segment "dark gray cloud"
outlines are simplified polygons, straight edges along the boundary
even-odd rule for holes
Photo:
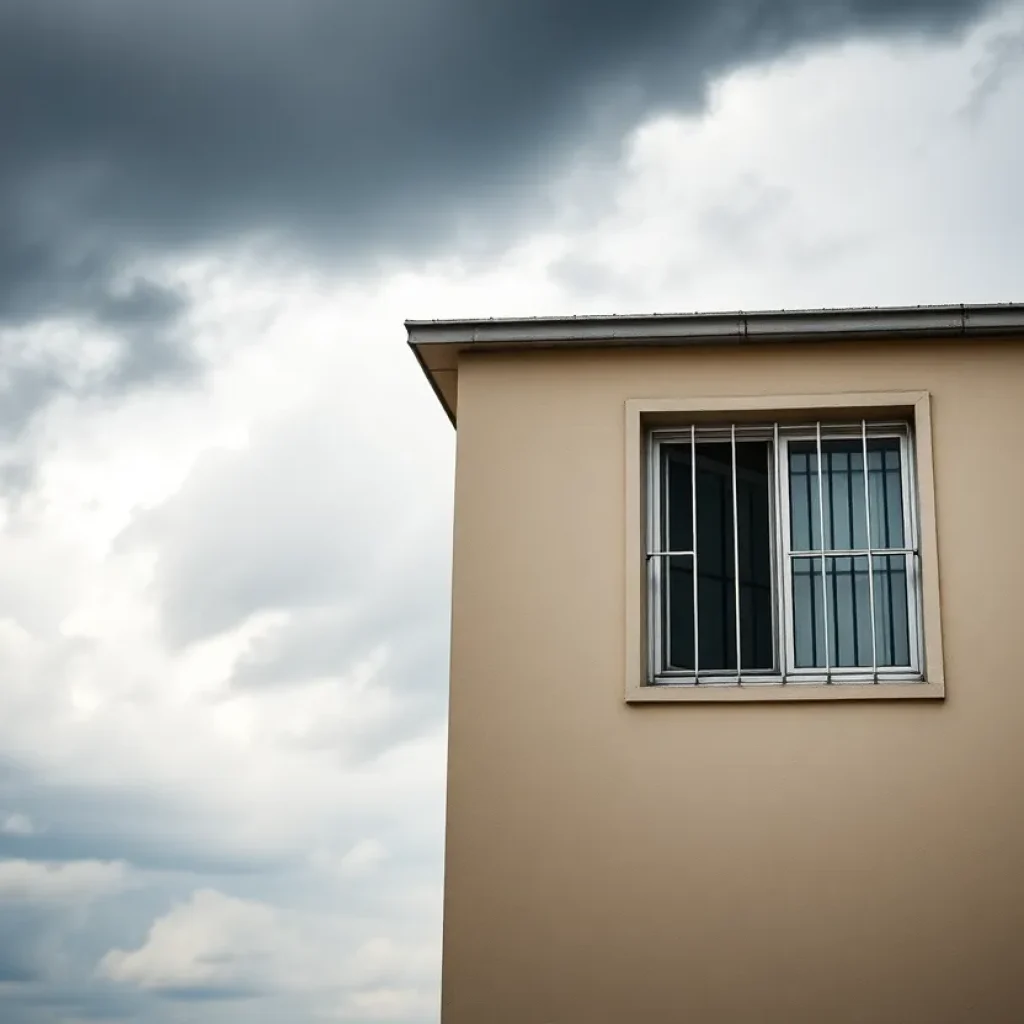
[[[4,906],[0,920],[0,983],[27,983],[39,980],[44,970],[47,941],[47,911],[32,905]]]
[[[33,898],[32,893],[0,901],[0,1021],[16,1024],[65,1024],[74,1020],[142,1020],[165,1024],[192,1021],[297,1021],[314,1020],[303,992],[284,999],[272,983],[260,984],[252,978],[143,987],[107,979],[97,967],[110,949],[136,949],[144,945],[153,922],[187,901],[197,888],[212,888],[241,899],[253,899],[287,907],[297,901],[322,914],[325,902],[325,876],[310,872],[305,848],[263,876],[232,874],[230,866],[190,855],[179,847],[155,864],[145,856],[134,860],[147,841],[159,845],[152,814],[139,815],[138,801],[119,801],[114,790],[105,803],[87,799],[83,817],[89,817],[94,833],[110,833],[101,841],[105,855],[133,861],[132,872],[147,866],[164,869],[137,876],[121,891],[108,892],[85,908],[73,894],[61,899]],[[333,934],[352,950],[365,940],[366,921],[403,913],[389,904],[418,876],[436,885],[440,840],[426,851],[403,835],[389,836],[384,826],[389,821],[392,832],[403,832],[394,815],[372,808],[356,822],[339,813],[337,822],[327,822],[332,846],[340,856],[370,829],[395,845],[399,855],[384,862],[377,886],[367,886],[364,878],[355,878]],[[56,835],[52,846],[39,848],[31,835],[0,849],[0,861],[9,858],[67,863],[96,855],[86,836],[65,833]],[[10,807],[30,775],[23,769],[0,763],[0,807]],[[46,798],[46,785],[37,779],[36,822],[60,834],[55,801]],[[214,823],[202,825],[193,817],[194,847],[219,846]],[[206,965],[235,963],[229,948],[201,954]],[[255,868],[261,858],[255,849],[249,853],[250,868]],[[167,816],[177,812],[165,806]]]
[[[70,1020],[96,1022],[103,1024],[118,1021],[154,1021],[153,1008],[150,1000],[130,992],[110,991],[107,986],[83,985],[71,988],[47,987],[39,991],[9,991],[0,1001],[4,1024],[61,1024]]]
[[[178,1002],[216,1002],[254,999],[267,994],[266,989],[257,986],[213,985],[201,986],[193,985],[176,987],[158,987],[153,989],[154,994],[166,999]]]
[[[500,0],[386,0],[340,3],[335,0],[181,0],[172,4],[151,0],[9,0],[0,6],[0,326],[58,317],[96,322],[123,340],[123,354],[102,387],[115,391],[194,370],[197,364],[180,328],[184,297],[150,279],[123,280],[142,259],[268,231],[281,244],[352,264],[385,253],[414,255],[468,224],[489,228],[468,235],[482,241],[523,217],[544,176],[575,150],[616,144],[620,129],[639,113],[660,106],[695,107],[715,73],[810,42],[869,32],[951,32],[995,5],[996,0],[647,0]],[[0,383],[0,428],[15,434],[55,396],[68,389],[67,376],[44,369]]]
[[[49,902],[26,899],[0,900],[0,1020],[13,1024],[83,1020],[137,1019],[142,1007],[138,995],[92,980],[92,965],[104,950],[102,943],[109,938],[109,930],[95,927],[95,922],[72,902]],[[125,930],[125,916],[131,924],[132,910],[127,915],[122,911],[121,931]]]
[[[126,286],[114,280],[62,281],[55,269],[30,262],[19,263],[9,235],[4,234],[3,198],[0,194],[0,441],[18,438],[34,417],[60,395],[94,398],[114,397],[150,384],[190,381],[199,373],[201,363],[183,329],[187,303],[182,295],[146,279],[135,279]],[[79,355],[76,351],[45,352],[31,339],[3,338],[3,328],[27,324],[39,318],[57,317],[99,327],[117,348],[110,361],[99,371],[83,373]],[[11,462],[0,462],[0,494],[17,497],[34,483],[35,466],[23,451]]]
[[[144,284],[137,298],[118,299],[107,296],[103,298],[105,327],[112,333],[118,349],[111,363],[101,371],[82,377],[74,353],[48,357],[41,362],[31,348],[18,350],[0,345],[0,439],[16,438],[38,413],[58,395],[69,394],[87,398],[115,397],[129,390],[157,382],[187,381],[196,376],[201,364],[191,345],[177,328],[177,319],[184,302],[177,297],[156,298],[156,286]],[[0,465],[0,479],[17,493],[32,483],[34,468],[30,463],[16,461],[8,465]],[[144,307],[151,306],[158,314],[159,322],[145,322]]]
[[[377,246],[409,247],[446,231],[457,210],[519,198],[556,159],[579,145],[611,139],[627,117],[656,105],[699,105],[709,78],[724,69],[810,42],[868,32],[950,32],[994,5],[994,0],[722,0],[501,0],[386,0],[340,3],[330,0],[181,0],[173,4],[127,0],[9,0],[0,9],[0,313],[84,305],[101,316],[110,276],[137,254],[267,229],[352,256]]]
[[[1002,86],[1007,78],[1024,64],[1024,29],[1019,27],[999,32],[987,42],[984,55],[974,69],[974,87],[962,112],[970,119],[976,120],[981,116],[989,102]]]

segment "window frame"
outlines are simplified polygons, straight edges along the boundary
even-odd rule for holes
[[[631,399],[626,402],[627,466],[627,518],[630,536],[627,552],[626,700],[631,703],[647,701],[940,698],[945,696],[939,611],[929,395],[917,392],[690,399]],[[740,437],[768,439],[774,670],[694,676],[692,670],[660,671],[655,578],[661,569],[651,570],[648,553],[663,550],[651,542],[660,538],[661,443],[691,439],[691,430],[709,437],[712,430],[730,442],[732,424]],[[834,667],[824,673],[820,667],[795,668],[789,493],[789,442],[816,439],[819,421],[823,439],[863,440],[864,421],[868,438],[899,437],[905,546],[895,553],[906,553],[910,666]],[[889,551],[876,545],[870,554],[838,555],[811,549],[809,557],[865,557],[877,559]]]
[[[705,431],[705,438],[713,432],[729,439],[728,428],[715,423],[706,427],[689,424],[678,428],[649,428],[646,434],[647,534],[645,557],[648,566],[646,603],[648,627],[647,685],[737,685],[735,675],[699,673],[699,663],[697,676],[687,670],[666,670],[659,667],[663,646],[660,607],[656,599],[661,590],[665,556],[650,553],[664,551],[665,542],[662,536],[663,476],[661,469],[661,445],[668,443],[692,444],[694,432]],[[778,546],[773,540],[770,551],[772,587],[772,629],[774,638],[775,664],[771,670],[749,673],[745,685],[760,685],[780,681],[779,661],[780,597],[778,583]],[[774,538],[776,531],[776,501],[773,487],[770,493],[770,527]],[[758,439],[769,439],[764,424],[756,424],[751,433]],[[769,448],[769,473],[773,479],[776,472],[774,448]],[[737,474],[750,472],[737,467]],[[714,472],[720,472],[717,467],[707,466]],[[755,683],[753,678],[756,673],[759,681]]]
[[[801,551],[800,556],[809,558],[866,557],[873,570],[873,559],[892,553],[905,558],[908,631],[909,666],[874,666],[870,672],[860,668],[833,667],[822,673],[819,668],[800,668],[796,666],[795,647],[795,621],[788,619],[784,637],[786,661],[784,684],[799,684],[809,681],[828,682],[828,675],[834,675],[838,685],[909,683],[920,682],[924,677],[923,626],[921,619],[921,598],[920,547],[917,509],[918,495],[914,455],[914,425],[908,421],[893,423],[872,422],[864,417],[864,432],[857,436],[853,433],[830,432],[827,439],[854,440],[877,438],[898,438],[900,445],[900,467],[904,547],[897,549],[874,548],[857,550],[858,554],[849,556],[832,554],[836,549],[822,549],[822,554]],[[792,616],[793,598],[790,491],[780,475],[777,483],[781,497],[783,558],[788,562],[780,578],[788,613]],[[809,432],[802,436],[783,437],[784,453],[781,464],[789,466],[789,444],[796,440],[815,440],[816,436]]]
[[[649,428],[646,433],[647,467],[648,655],[648,685],[724,686],[729,685],[802,685],[832,682],[837,685],[888,684],[892,682],[918,682],[922,677],[921,634],[918,561],[919,557],[912,425],[907,421],[880,421],[863,418],[860,424],[829,422],[794,425],[775,423],[744,424],[735,431],[736,445],[752,441],[767,443],[773,666],[769,669],[737,669],[736,673],[703,671],[673,668],[662,663],[665,651],[661,595],[667,584],[666,562],[671,558],[694,557],[686,554],[670,555],[665,531],[667,512],[664,451],[667,445],[690,450],[709,441],[732,443],[734,424]],[[819,562],[836,558],[880,558],[888,556],[905,558],[909,665],[832,666],[826,656],[826,666],[797,666],[793,568],[797,559]],[[864,443],[878,438],[899,441],[902,533],[904,544],[898,548],[792,548],[791,488],[789,474],[792,443],[842,441]],[[717,463],[709,463],[706,469],[732,479]],[[872,561],[868,579],[873,592],[875,568]],[[750,472],[737,465],[737,478],[742,480]],[[699,446],[696,450],[696,469],[701,469]]]

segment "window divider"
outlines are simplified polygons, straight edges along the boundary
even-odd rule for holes
[[[738,501],[737,457],[736,426],[734,422],[731,426],[732,507],[733,531],[733,550],[734,564],[733,568],[735,607],[735,620],[736,670],[737,684],[742,685],[742,637],[739,538]]]
[[[697,554],[698,544],[697,462],[696,443],[696,427],[691,423],[690,432],[691,466],[691,545],[693,550],[692,569],[694,668],[694,685],[700,685],[699,657],[699,595],[698,558]]]
[[[787,674],[788,654],[786,589],[790,563],[784,556],[785,549],[784,524],[782,508],[782,457],[779,422],[773,424],[772,446],[770,466],[773,474],[773,505],[772,512],[775,541],[771,554],[771,560],[777,605],[775,612],[776,659],[782,685],[788,682]]]
[[[870,498],[870,483],[869,456],[867,440],[867,420],[862,418],[862,468],[864,483],[865,507],[866,542],[869,552],[867,556],[868,568],[870,619],[872,658],[872,680],[874,684],[879,684],[877,648],[877,636],[874,573],[874,555],[871,551],[872,547],[872,532]]]
[[[829,647],[829,635],[825,542],[825,534],[823,468],[823,455],[821,421],[819,420],[816,425],[817,476],[819,500],[819,540],[821,555],[821,573],[823,639],[824,646],[826,683],[831,683],[831,653]]]

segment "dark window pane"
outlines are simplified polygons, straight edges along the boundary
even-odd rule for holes
[[[864,467],[863,452],[859,450],[851,455],[850,462],[850,505],[849,514],[852,540],[848,547],[855,549],[863,549],[868,547],[867,526],[867,519],[865,511]]]
[[[809,668],[825,664],[823,600],[821,581],[821,558],[793,558],[792,569],[795,663],[797,668]]]
[[[795,662],[797,668],[826,668],[825,627],[828,633],[828,665],[833,668],[872,668],[871,595],[867,556],[825,556],[825,584],[822,588],[822,558],[809,556],[794,558],[792,568]],[[874,563],[875,628],[875,653],[878,667],[910,666],[909,619],[907,597],[906,556],[896,556],[875,556]]]
[[[832,663],[833,667],[870,667],[872,662],[870,596],[867,556],[826,558],[826,569],[831,587],[829,596]]]
[[[790,481],[791,545],[794,551],[815,549],[820,547],[819,491],[818,486],[816,449],[814,443],[794,442],[789,445]]]
[[[791,442],[789,446],[789,468],[791,547],[793,551],[821,550],[821,517],[819,511],[819,489],[824,500],[825,550],[858,550],[868,548],[868,527],[864,496],[863,443],[860,439],[823,440],[821,446],[824,474],[819,486],[817,467],[817,443],[812,441]],[[871,533],[871,547],[904,547],[901,460],[899,438],[868,438],[868,448]]]
[[[678,551],[692,551],[692,522],[691,453],[688,445],[670,446],[662,447],[662,535],[665,550]]]
[[[693,591],[692,558],[688,556],[663,559],[663,569],[662,633],[664,645],[663,659],[667,668],[677,670],[692,670],[694,655],[693,626]]]
[[[790,475],[791,545],[794,550],[809,550],[814,542],[812,536],[811,523],[817,521],[817,494],[816,489],[812,500],[810,492],[809,476],[806,472],[793,470]],[[806,457],[799,457],[803,465],[806,466]]]
[[[874,578],[876,610],[876,641],[879,666],[910,666],[910,656],[907,562],[908,555],[886,555],[874,557]]]
[[[697,442],[697,570],[698,666],[700,673],[735,672],[737,668],[736,645],[736,554],[734,545],[732,449],[729,443]],[[769,441],[742,441],[737,444],[736,500],[739,548],[739,585],[741,658],[743,671],[771,671],[775,666],[774,644],[769,457]],[[665,560],[662,608],[665,664],[670,669],[691,671],[695,668],[692,559],[670,558]],[[683,443],[663,447],[663,493],[668,496],[667,507],[662,509],[663,530],[672,550],[687,550],[692,542],[690,475],[690,445]]]
[[[905,543],[903,524],[903,506],[900,441],[895,438],[869,439],[869,471],[871,526],[871,542],[873,548],[903,547]]]
[[[829,543],[832,549],[850,549],[853,545],[852,501],[855,482],[851,480],[850,467],[851,452],[847,450],[825,452],[827,472],[826,480],[832,512]]]

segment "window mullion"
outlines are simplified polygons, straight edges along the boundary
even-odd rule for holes
[[[647,557],[648,617],[650,636],[648,648],[649,672],[654,682],[666,668],[662,644],[662,567],[660,558]],[[647,511],[648,551],[660,551],[664,545],[661,534],[662,504],[662,469],[661,444],[656,440],[650,447],[648,467],[648,475],[653,493]]]
[[[790,633],[786,596],[787,577],[790,570],[790,560],[787,555],[786,531],[790,526],[783,511],[782,498],[782,447],[777,420],[772,431],[772,470],[774,478],[774,508],[773,523],[775,534],[773,549],[773,557],[775,592],[777,602],[775,628],[775,655],[778,661],[778,670],[784,685],[790,661],[790,649],[787,638]]]
[[[691,424],[690,433],[691,465],[691,546],[693,554],[692,560],[693,610],[694,679],[694,685],[699,685],[699,612],[698,605],[699,593],[698,570],[697,477],[696,428]]]
[[[795,617],[792,591],[792,561],[791,557],[792,515],[788,474],[789,466],[788,441],[783,441],[778,422],[775,426],[776,448],[776,485],[778,496],[778,543],[781,604],[779,647],[780,666],[784,683],[795,666]]]
[[[825,661],[826,682],[831,684],[831,660],[829,646],[829,634],[825,544],[824,488],[823,476],[824,470],[823,459],[821,420],[816,425],[817,476],[819,501],[819,535],[821,566],[821,579],[823,638]]]
[[[873,565],[872,536],[870,503],[869,466],[867,436],[867,422],[865,418],[862,422],[862,451],[865,501],[866,535],[869,589],[872,666],[872,680],[875,685],[879,683],[877,652],[875,593]]]
[[[741,601],[739,543],[738,497],[736,428],[734,422],[731,426],[732,501],[734,574],[735,616],[736,670],[737,683],[742,683],[741,624]]]
[[[659,615],[663,623],[663,634],[661,642],[663,667],[669,668],[674,666],[672,646],[672,568],[670,559],[659,558],[661,575],[662,599],[659,605]],[[658,514],[659,518],[659,550],[670,550],[672,546],[670,525],[671,521],[671,488],[669,482],[669,460],[663,457],[660,461],[661,481],[661,501]]]

